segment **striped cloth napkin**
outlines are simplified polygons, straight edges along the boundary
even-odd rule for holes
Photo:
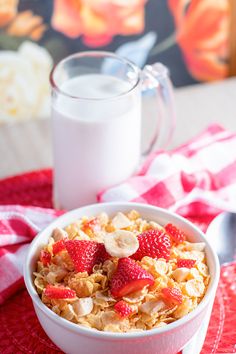
[[[132,201],[150,204],[166,208],[182,215],[197,223],[202,229],[206,229],[209,222],[222,210],[236,211],[236,134],[231,133],[216,125],[212,125],[196,138],[176,149],[168,152],[164,151],[157,151],[149,156],[138,173],[123,183],[100,193],[98,197],[98,202],[113,201]],[[35,235],[63,212],[45,208],[16,206],[0,206],[0,305],[23,285],[22,272],[22,266],[28,245]]]
[[[227,131],[218,125],[211,125],[202,133],[187,143],[171,151],[157,151],[151,154],[144,163],[139,172],[124,182],[99,194],[97,199],[101,202],[118,201],[129,201],[150,204],[168,209],[192,220],[195,221],[204,229],[211,219],[223,210],[228,211],[236,211],[236,134]]]
[[[50,209],[35,207],[25,207],[17,205],[5,205],[0,207],[0,304],[1,304],[24,285],[23,278],[23,263],[29,244],[39,231],[45,227],[57,217],[61,215],[62,211],[57,211]]]

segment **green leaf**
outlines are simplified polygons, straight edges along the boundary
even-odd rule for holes
[[[20,37],[10,36],[4,32],[3,30],[1,31],[0,32],[0,48],[3,50],[12,50],[16,51],[21,44],[29,38],[25,37]]]

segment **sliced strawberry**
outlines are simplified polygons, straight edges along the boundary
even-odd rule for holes
[[[177,267],[180,268],[184,267],[186,268],[190,268],[194,267],[194,266],[196,262],[195,260],[191,259],[178,259],[177,262]]]
[[[122,300],[118,301],[114,306],[115,311],[116,311],[121,318],[125,318],[130,316],[129,315],[133,313],[133,311],[131,307],[130,307],[128,303]]]
[[[182,303],[183,298],[182,294],[180,290],[176,288],[166,287],[168,288],[163,288],[161,291],[163,297],[164,303],[165,301],[168,305],[173,306],[178,305]]]
[[[73,262],[75,268],[77,272],[84,272],[86,271],[90,274],[92,271],[95,264],[103,263],[107,259],[111,257],[108,254],[105,249],[104,244],[93,241],[81,240],[68,240],[64,242],[64,243],[67,250]]]
[[[154,258],[162,258],[169,259],[170,253],[171,244],[169,236],[167,235],[161,230],[152,229],[144,232],[137,236],[139,243],[139,247],[137,251],[130,257],[136,260],[141,260],[144,256],[148,256]]]
[[[49,285],[47,285],[47,286],[44,290],[44,295],[48,297],[50,299],[68,299],[75,298],[76,296],[76,292],[73,290],[65,287],[61,287]]]
[[[92,218],[94,219],[89,220],[84,223],[82,227],[82,231],[89,235],[93,234],[93,233],[101,231],[101,226],[98,219],[96,218]]]
[[[53,244],[52,249],[54,255],[55,255],[62,251],[66,249],[65,247],[64,240],[65,239],[62,239],[58,241]]]
[[[110,254],[106,251],[104,244],[100,243],[98,243],[98,250],[96,264],[104,263],[107,259],[111,258]]]
[[[119,298],[117,297],[122,297],[131,293],[142,289],[143,287],[153,285],[154,281],[154,277],[135,262],[135,261],[129,258],[120,258],[118,262],[117,270],[115,272],[111,280],[111,293],[114,297]]]
[[[40,255],[40,260],[44,266],[46,266],[50,263],[51,259],[51,254],[48,252],[44,250],[41,250]]]
[[[165,228],[166,233],[168,234],[173,242],[177,244],[184,242],[186,238],[184,233],[179,229],[175,226],[172,224],[170,223],[166,225]]]

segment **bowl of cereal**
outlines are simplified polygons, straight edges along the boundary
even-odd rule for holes
[[[39,320],[46,333],[57,346],[66,353],[96,354],[121,353],[132,354],[136,353],[149,354],[175,354],[185,346],[209,318],[219,279],[219,264],[217,256],[202,232],[189,221],[169,211],[157,207],[134,203],[123,203],[119,202],[90,205],[66,213],[53,222],[37,235],[31,244],[24,264],[24,280]]]

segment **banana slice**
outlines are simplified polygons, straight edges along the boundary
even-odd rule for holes
[[[57,227],[59,228],[55,228],[53,231],[53,235],[52,236],[55,242],[56,242],[62,239],[67,238],[68,238],[68,234],[64,229]]]
[[[164,309],[166,306],[164,302],[160,300],[149,300],[151,301],[147,301],[142,304],[139,309],[140,309],[140,311],[146,314],[151,315],[152,315]]]
[[[190,269],[186,268],[182,267],[184,268],[177,268],[177,269],[173,271],[172,275],[175,280],[179,283],[185,281],[190,273]]]
[[[205,248],[206,244],[203,242],[196,243],[192,243],[186,242],[186,250],[189,251],[203,251]]]
[[[91,297],[84,297],[86,298],[81,298],[79,299],[72,305],[75,313],[76,313],[76,315],[80,317],[81,316],[85,316],[92,312],[93,306],[93,301]]]
[[[132,223],[127,216],[120,212],[119,211],[113,219],[112,218],[112,223],[115,228],[118,229],[122,229],[130,226]]]
[[[137,238],[132,232],[124,230],[118,230],[114,232],[106,234],[104,238],[104,243],[106,250],[111,256],[120,258],[127,257],[131,256],[133,254],[137,251],[139,247],[139,243]]]

